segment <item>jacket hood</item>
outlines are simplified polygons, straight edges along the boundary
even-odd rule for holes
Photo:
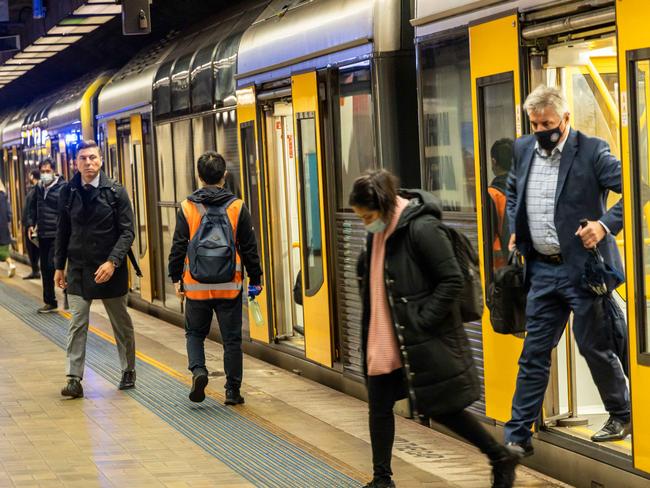
[[[428,214],[433,216],[438,219],[442,219],[442,207],[438,198],[430,192],[418,189],[399,189],[398,195],[411,201],[401,214],[397,229],[407,224],[412,220],[422,215]]]
[[[210,186],[208,187],[204,187],[197,190],[188,197],[188,200],[194,203],[199,203],[209,205],[224,205],[234,198],[234,195],[227,189],[214,186]]]

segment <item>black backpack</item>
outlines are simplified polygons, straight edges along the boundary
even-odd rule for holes
[[[454,228],[443,224],[442,226],[446,231],[449,236],[455,255],[462,272],[464,285],[461,295],[460,305],[461,317],[463,322],[481,321],[484,306],[483,301],[482,283],[480,278],[479,259],[476,251],[469,240],[465,235]]]
[[[523,266],[519,254],[514,251],[509,254],[508,264],[496,270],[493,279],[488,288],[487,299],[487,305],[490,311],[490,318],[492,326],[495,332],[503,334],[517,334],[525,332],[526,319],[525,315],[526,299],[527,293],[525,287]]]
[[[232,282],[236,272],[236,247],[233,229],[225,209],[237,198],[233,197],[223,206],[195,204],[202,217],[200,224],[195,234],[189,242],[187,253],[189,264],[189,272],[194,279],[201,283],[215,284]]]

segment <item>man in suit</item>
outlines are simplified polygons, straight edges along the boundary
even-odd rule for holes
[[[509,174],[507,186],[507,210],[511,231],[510,248],[516,247],[526,260],[526,282],[529,287],[526,310],[526,336],[519,364],[519,372],[512,407],[512,417],[505,427],[505,439],[510,448],[523,456],[533,455],[530,429],[540,413],[549,377],[552,350],[560,340],[571,311],[574,317],[573,331],[580,352],[585,358],[604,405],[610,416],[605,425],[591,439],[596,442],[619,440],[630,434],[630,404],[629,391],[620,361],[613,350],[602,321],[597,317],[601,310],[595,295],[582,286],[582,276],[589,249],[597,246],[607,264],[623,273],[621,261],[614,237],[623,227],[622,200],[607,211],[606,203],[609,190],[621,194],[621,163],[611,152],[606,142],[571,129],[567,102],[559,90],[541,85],[529,95],[524,105],[534,134],[520,137],[514,144],[514,164]],[[582,219],[589,220],[586,226],[579,225]]]

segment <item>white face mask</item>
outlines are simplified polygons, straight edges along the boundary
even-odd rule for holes
[[[50,173],[41,173],[40,178],[41,182],[46,186],[47,186],[53,182],[54,178],[54,174]]]
[[[383,232],[386,228],[387,224],[380,218],[378,218],[372,222],[371,223],[364,226],[367,231],[368,232],[373,234]]]

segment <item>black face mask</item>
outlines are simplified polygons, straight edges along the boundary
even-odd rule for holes
[[[550,129],[543,131],[538,131],[534,133],[540,147],[544,150],[549,152],[553,150],[557,145],[562,136],[563,132],[558,124],[557,128]]]

